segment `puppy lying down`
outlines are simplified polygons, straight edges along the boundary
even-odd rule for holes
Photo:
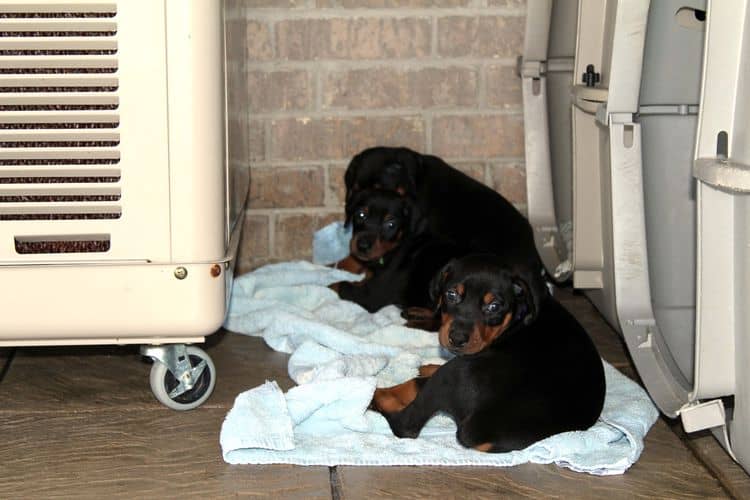
[[[456,420],[458,441],[464,446],[487,452],[503,452],[522,449],[535,442],[560,432],[589,429],[601,414],[605,392],[604,372],[601,359],[591,340],[580,324],[546,291],[534,293],[523,278],[510,271],[493,255],[473,254],[449,263],[437,274],[430,286],[430,293],[437,304],[440,320],[439,343],[457,356],[441,366],[431,365],[420,368],[420,376],[394,387],[376,390],[370,407],[384,414],[395,436],[414,438],[434,413],[444,412]]]

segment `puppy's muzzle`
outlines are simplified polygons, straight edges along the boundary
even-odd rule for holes
[[[357,252],[362,256],[367,256],[371,250],[374,244],[374,239],[372,236],[365,234],[356,237],[356,241],[355,246]]]
[[[465,346],[469,340],[472,332],[473,326],[472,324],[454,320],[451,325],[448,338],[451,347],[454,348],[459,349]]]

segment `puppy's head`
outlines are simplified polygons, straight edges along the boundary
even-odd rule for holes
[[[374,147],[365,150],[354,156],[347,168],[345,175],[346,195],[346,214],[348,218],[353,210],[351,202],[353,196],[360,191],[370,189],[379,189],[395,192],[403,196],[408,196],[412,198],[416,197],[416,181],[417,169],[421,162],[421,155],[407,148]]]
[[[350,254],[362,262],[377,262],[400,245],[406,237],[416,231],[418,218],[415,207],[410,199],[401,196],[395,192],[378,189],[360,190],[352,196],[352,210],[351,215],[347,217],[347,224],[352,224],[352,236],[350,242]]]
[[[540,298],[529,285],[527,277],[510,271],[494,255],[470,255],[463,258],[451,261],[434,277],[430,285],[430,295],[437,307],[441,317],[439,340],[442,346],[456,354],[473,354],[481,351],[503,335],[510,328],[532,322],[536,316]]]

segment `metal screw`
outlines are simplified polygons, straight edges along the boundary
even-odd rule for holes
[[[174,275],[176,278],[181,280],[187,277],[188,272],[186,268],[184,267],[177,267],[174,271]]]

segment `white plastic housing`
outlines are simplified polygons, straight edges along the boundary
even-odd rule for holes
[[[220,327],[225,314],[237,233],[230,244],[230,229],[240,230],[241,224],[228,220],[226,143],[223,2],[193,0],[43,1],[17,0],[0,6],[0,70],[0,144],[0,275],[5,293],[0,345],[99,343],[150,343],[198,341]],[[178,266],[188,270],[183,280],[175,276]]]

